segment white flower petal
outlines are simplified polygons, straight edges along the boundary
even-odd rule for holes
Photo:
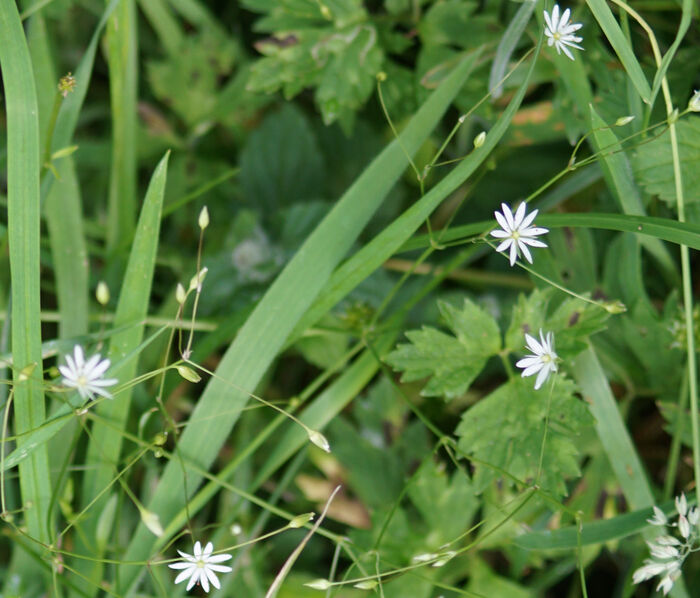
[[[546,380],[549,374],[550,373],[549,368],[543,367],[537,377],[534,388],[536,390],[538,390]]]
[[[189,569],[183,571],[178,574],[174,581],[174,584],[178,584],[188,578],[193,574],[194,570],[193,569]]]

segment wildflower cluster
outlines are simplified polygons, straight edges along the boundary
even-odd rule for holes
[[[677,522],[669,523],[668,518],[662,510],[654,506],[654,517],[646,521],[652,525],[661,527],[668,526],[677,528],[680,539],[673,535],[661,535],[651,542],[647,542],[651,554],[651,558],[646,559],[643,566],[636,570],[633,575],[633,582],[637,584],[656,576],[661,577],[656,589],[663,591],[664,595],[668,594],[681,573],[682,565],[689,554],[700,549],[700,536],[698,524],[700,517],[700,513],[696,507],[689,508],[685,495],[681,494],[675,501],[678,518]]]

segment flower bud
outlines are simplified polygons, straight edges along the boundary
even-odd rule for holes
[[[199,215],[198,222],[199,227],[203,230],[207,228],[209,224],[210,220],[208,210],[206,206],[204,206],[201,211]]]
[[[190,291],[196,289],[199,293],[201,290],[201,286],[203,282],[208,271],[208,267],[205,267],[200,270],[198,274],[195,274],[192,278],[190,282],[189,289]]]
[[[110,294],[109,289],[107,285],[104,281],[100,281],[96,288],[96,299],[100,305],[105,306],[109,303],[110,298]]]
[[[622,302],[618,300],[615,300],[604,303],[603,306],[609,313],[614,314],[618,314],[626,312],[627,310],[626,306]]]
[[[178,283],[176,289],[176,299],[180,305],[184,304],[186,300],[186,293],[184,288],[181,283]]]
[[[196,372],[192,369],[186,366],[182,365],[176,365],[175,368],[182,378],[193,383],[197,383],[201,381],[201,376]]]
[[[377,586],[378,582],[375,580],[368,580],[360,582],[359,582],[353,586],[353,587],[364,590],[371,590],[375,588]]]
[[[36,361],[24,367],[20,372],[18,378],[18,382],[22,382],[27,380],[32,374],[37,366]]]
[[[700,112],[700,90],[695,90],[693,95],[690,100],[688,104],[688,110],[695,112]]]
[[[311,430],[308,433],[309,439],[312,443],[328,453],[331,452],[329,443],[328,442],[324,435],[317,431]]]
[[[635,117],[631,115],[627,116],[626,116],[618,118],[615,123],[614,126],[623,126],[630,123]]]
[[[475,149],[481,147],[484,143],[486,139],[486,133],[487,132],[483,131],[476,136],[473,142],[474,147]]]
[[[304,585],[313,589],[321,590],[325,590],[331,587],[331,582],[325,579],[317,579],[315,580],[304,584]]]
[[[142,521],[144,524],[155,536],[160,537],[163,535],[164,531],[160,523],[158,515],[152,512],[145,509],[141,509],[140,513]]]
[[[299,528],[312,521],[315,515],[313,512],[303,514],[299,515],[290,520],[287,527],[294,529]]]

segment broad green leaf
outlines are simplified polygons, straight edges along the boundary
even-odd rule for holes
[[[246,204],[270,216],[283,207],[305,200],[321,198],[323,193],[324,161],[316,139],[307,120],[298,108],[288,104],[276,112],[269,114],[261,124],[249,137],[240,156],[240,172],[239,176]]]
[[[191,127],[197,125],[213,111],[218,102],[219,81],[228,76],[231,72],[236,55],[235,46],[231,40],[216,30],[204,30],[196,34],[184,37],[176,53],[163,60],[151,61],[147,64],[147,73],[154,95],[163,103],[172,108],[179,117]]]
[[[477,460],[474,482],[477,491],[483,491],[498,475],[496,467],[527,483],[537,483],[544,489],[558,496],[566,495],[566,480],[580,475],[578,460],[579,452],[578,439],[584,429],[594,423],[586,403],[575,397],[576,385],[557,374],[553,381],[549,381],[538,391],[533,390],[533,378],[517,378],[503,385],[465,412],[456,430],[459,448],[462,453]],[[548,408],[549,412],[549,427],[543,452],[541,471],[539,467]]]
[[[610,317],[609,312],[601,307],[578,298],[567,297],[548,318],[546,324],[546,331],[554,332],[556,351],[560,358],[568,360],[587,348],[588,336],[604,329],[606,320]]]
[[[451,474],[435,463],[432,459],[428,459],[423,464],[408,487],[407,494],[426,523],[426,531],[432,544],[425,546],[426,551],[438,550],[444,543],[454,540],[457,535],[468,529],[480,504],[470,481],[463,472],[458,470]]]
[[[384,360],[394,368],[402,372],[402,382],[409,382],[429,377],[429,381],[420,393],[425,396],[441,396],[451,399],[464,394],[491,356],[497,354],[501,346],[500,333],[496,322],[490,314],[469,300],[465,300],[464,307],[460,310],[444,302],[439,302],[439,309],[443,320],[451,335],[430,327],[406,332],[410,344],[401,344]]]
[[[360,0],[340,0],[329,5],[303,0],[287,0],[279,3],[249,2],[251,10],[268,13],[254,25],[257,30],[272,32],[272,36],[257,43],[255,48],[265,56],[253,64],[246,89],[270,93],[281,89],[286,98],[291,98],[307,87],[316,87],[315,100],[327,125],[338,120],[345,129],[352,125],[355,113],[371,95],[375,85],[375,78],[384,60],[384,52],[379,43],[379,35],[375,26],[369,21],[367,12]]]
[[[525,345],[525,334],[537,335],[539,330],[543,327],[547,311],[547,307],[552,295],[551,290],[542,290],[536,289],[528,296],[521,294],[513,308],[511,322],[505,336],[505,347],[511,351],[521,352]]]
[[[640,145],[634,154],[633,165],[637,179],[649,194],[656,195],[674,207],[676,203],[676,196],[672,156],[669,131],[665,131],[661,135],[647,143]],[[685,202],[700,202],[700,170],[697,166],[700,162],[700,118],[689,118],[677,122],[676,126]]]
[[[498,22],[494,15],[486,14],[480,10],[477,1],[453,0],[446,0],[432,5],[420,21],[418,28],[422,42],[426,45],[455,45],[465,48],[473,48],[481,44],[494,41],[494,31],[498,26]]]

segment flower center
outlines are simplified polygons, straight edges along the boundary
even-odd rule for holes
[[[207,563],[202,559],[198,559],[196,562],[196,564],[197,568],[202,569],[204,569]]]
[[[82,387],[86,386],[88,381],[87,380],[85,376],[81,374],[77,379],[77,384]]]
[[[514,230],[511,235],[512,239],[516,241],[518,241],[520,237],[520,233],[516,230]]]
[[[541,360],[544,363],[550,363],[552,360],[552,358],[550,354],[545,353],[545,354],[542,355]]]
[[[562,36],[560,32],[556,31],[553,34],[553,39],[556,41],[560,41]]]

